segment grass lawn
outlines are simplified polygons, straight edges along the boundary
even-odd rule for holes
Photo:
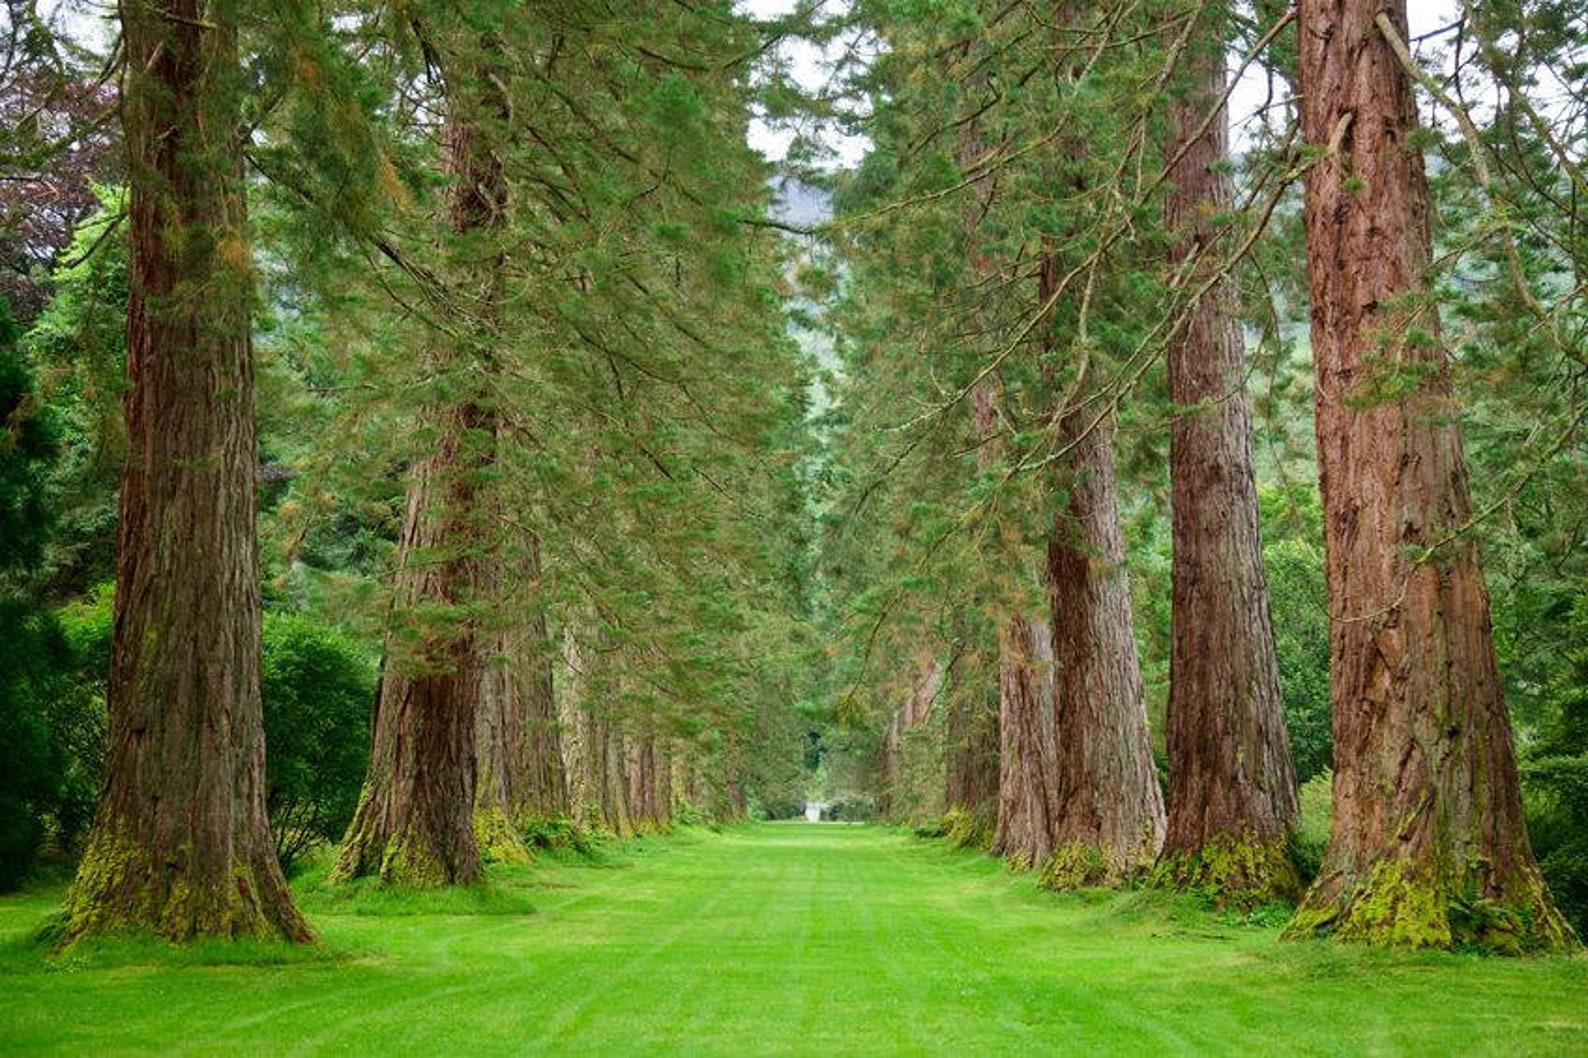
[[[1279,943],[1277,928],[1231,922],[1187,902],[1148,894],[1053,896],[987,858],[878,828],[777,824],[637,841],[610,849],[604,862],[544,860],[533,868],[496,870],[491,892],[427,896],[326,890],[313,873],[297,884],[301,900],[323,937],[311,951],[203,947],[179,952],[151,942],[123,942],[49,961],[26,941],[58,903],[59,891],[0,898],[0,1053],[494,1053],[950,1053],[1588,1053],[1588,958],[1515,959],[1371,952],[1323,943]]]

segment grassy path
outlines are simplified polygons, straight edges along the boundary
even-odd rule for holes
[[[869,827],[770,825],[632,843],[605,865],[554,863],[499,873],[491,896],[407,897],[328,893],[309,878],[301,898],[325,937],[321,951],[305,954],[207,949],[175,955],[157,946],[131,943],[47,964],[21,942],[52,909],[58,893],[0,899],[0,1053],[500,1053],[876,1054],[881,1053],[1588,1053],[1588,960],[1525,961],[1365,952],[1323,944],[1279,944],[1272,929],[1231,924],[1184,903],[1141,895],[1056,897],[983,857]]]

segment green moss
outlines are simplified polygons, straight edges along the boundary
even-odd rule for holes
[[[233,861],[229,879],[219,884],[197,886],[193,877],[191,846],[181,846],[161,863],[153,863],[149,846],[135,840],[126,828],[103,827],[96,831],[79,865],[77,877],[67,897],[63,920],[54,932],[58,949],[64,950],[89,937],[149,935],[180,943],[202,938],[271,942],[292,939],[266,917],[257,902],[258,885],[251,869],[240,861]]]
[[[435,888],[448,885],[451,880],[444,864],[428,847],[408,836],[398,835],[389,840],[383,851],[378,875],[385,884],[409,888]]]
[[[1117,884],[1121,880],[1123,872],[1114,869],[1109,857],[1099,846],[1082,842],[1071,842],[1057,848],[1043,866],[1038,883],[1041,888],[1057,891],[1064,891]]]
[[[1283,839],[1264,841],[1249,835],[1218,834],[1198,849],[1173,852],[1163,856],[1151,873],[1149,884],[1158,887],[1201,895],[1211,900],[1216,907],[1245,911],[1278,901],[1292,902],[1300,896],[1302,888],[1301,878],[1291,853],[1290,843]]]
[[[956,807],[945,813],[941,820],[942,835],[956,848],[986,849],[991,845],[993,838],[993,826],[986,818],[968,809]]]
[[[1576,950],[1576,940],[1539,889],[1520,901],[1510,902],[1478,897],[1475,886],[1454,894],[1430,872],[1402,859],[1377,862],[1366,877],[1348,886],[1334,899],[1320,903],[1313,897],[1299,909],[1284,933],[1286,940],[1328,935],[1339,940],[1393,948],[1464,950],[1510,955]]]
[[[519,833],[509,820],[505,811],[498,807],[494,807],[475,811],[472,824],[481,857],[485,862],[518,865],[527,865],[532,862],[532,856]]]

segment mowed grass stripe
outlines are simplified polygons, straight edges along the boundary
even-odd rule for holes
[[[311,875],[297,889],[324,937],[318,953],[174,953],[160,945],[136,942],[48,961],[24,942],[59,899],[59,892],[0,899],[0,1053],[201,1054],[443,1053],[686,1054],[1072,1053],[1499,1054],[1588,1053],[1588,960],[1508,960],[1436,954],[1402,954],[1277,941],[1277,927],[1234,924],[1187,901],[1139,893],[1054,896],[988,858],[879,828],[772,823],[613,846],[608,863],[548,859],[530,868],[498,869],[489,895],[343,895]]]

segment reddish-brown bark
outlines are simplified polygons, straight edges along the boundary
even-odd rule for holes
[[[972,823],[985,841],[997,818],[999,766],[998,696],[976,678],[982,671],[974,659],[962,653],[947,675],[945,730],[946,747],[945,806],[948,813],[959,813]]]
[[[498,810],[516,827],[529,820],[558,818],[567,815],[569,805],[560,732],[553,689],[553,662],[544,613],[537,612],[526,618],[518,615],[516,605],[506,602],[505,625],[494,630],[487,655],[477,728],[477,764],[476,805],[480,811]],[[494,586],[493,597],[505,601],[518,594],[537,595],[542,591],[538,540],[531,536],[524,543],[524,552],[511,578]]]
[[[1052,636],[1045,621],[1014,615],[1000,634],[999,732],[1000,736],[998,806],[992,852],[1024,867],[1041,867],[1053,851],[1053,817],[1057,785],[1057,753],[1054,734]]]
[[[276,860],[264,809],[264,749],[260,692],[260,606],[255,528],[257,464],[250,317],[252,270],[246,229],[235,25],[224,9],[182,0],[163,5],[123,4],[124,91],[122,113],[130,164],[127,457],[120,498],[113,654],[108,699],[111,726],[106,775],[96,820],[67,903],[66,939],[118,931],[149,931],[178,941],[203,936],[306,940],[310,931],[294,905]]]
[[[1430,263],[1429,198],[1421,155],[1408,139],[1417,122],[1412,86],[1374,20],[1383,11],[1404,40],[1405,4],[1391,0],[1302,0],[1299,30],[1303,133],[1323,157],[1307,173],[1305,214],[1312,299],[1318,447],[1325,522],[1335,760],[1331,841],[1319,875],[1291,927],[1294,934],[1324,932],[1369,942],[1442,947],[1469,942],[1511,950],[1566,947],[1572,936],[1547,896],[1528,845],[1506,706],[1493,649],[1488,599],[1474,543],[1459,533],[1470,516],[1467,474],[1448,361],[1423,276]]]
[[[389,882],[426,885],[467,884],[481,878],[481,858],[473,827],[476,774],[476,728],[486,673],[486,636],[462,609],[477,601],[486,582],[482,560],[473,549],[481,529],[478,473],[489,463],[489,453],[470,449],[491,432],[489,418],[474,405],[437,407],[431,413],[441,430],[434,453],[421,464],[410,487],[402,536],[398,546],[392,629],[377,702],[369,772],[361,802],[344,842],[334,876],[344,880],[375,874]],[[418,623],[441,607],[441,621]],[[409,635],[419,640],[410,654],[403,647]]]
[[[1062,862],[1051,863],[1044,880],[1057,887],[1115,883],[1153,865],[1165,831],[1163,800],[1151,752],[1144,693],[1134,636],[1116,493],[1111,418],[1095,424],[1090,409],[1069,413],[1061,424],[1061,437],[1070,450],[1064,481],[1069,502],[1050,539],[1045,574],[1051,612],[1057,786],[1051,832],[1054,853]]]
[[[1168,374],[1175,411],[1171,440],[1173,557],[1171,681],[1167,715],[1169,770],[1168,811],[1162,862],[1169,883],[1216,889],[1225,897],[1295,896],[1298,883],[1284,844],[1298,817],[1296,782],[1283,716],[1261,548],[1242,334],[1232,311],[1229,283],[1218,280],[1200,300],[1168,344]],[[1226,89],[1222,26],[1214,20],[1205,45],[1192,53],[1189,74],[1196,82],[1171,108],[1172,137],[1166,149],[1173,188],[1165,204],[1165,224],[1174,237],[1169,262],[1180,269],[1193,262],[1184,289],[1199,289],[1219,262],[1213,218],[1233,205],[1228,176],[1227,116],[1222,109],[1203,135],[1197,132]]]

